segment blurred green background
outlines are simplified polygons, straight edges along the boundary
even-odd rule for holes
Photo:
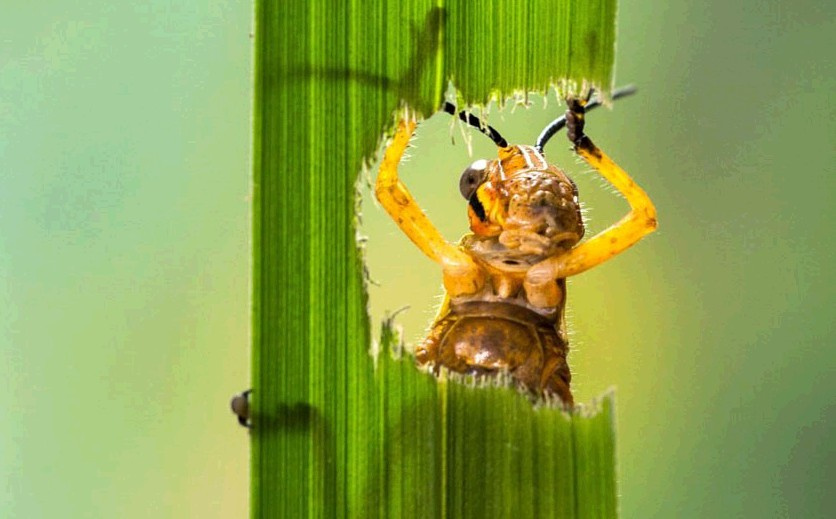
[[[239,2],[87,2],[3,5],[0,12],[0,381],[0,517],[246,517],[248,493],[248,440],[227,409],[229,395],[248,385],[251,50],[251,5]],[[659,210],[660,230],[623,255],[570,281],[569,311],[576,396],[587,402],[610,386],[617,386],[620,489],[623,517],[827,517],[836,509],[834,439],[834,250],[834,66],[836,4],[819,1],[672,2],[620,1],[616,79],[640,85],[640,95],[589,116],[588,133],[651,194]],[[374,316],[410,304],[399,318],[411,340],[420,339],[440,296],[440,274],[365,196],[364,219]],[[453,240],[466,231],[465,209],[456,189],[460,171],[472,160],[457,128],[444,116],[423,124],[402,176],[446,236]],[[570,154],[561,135],[547,149],[550,158],[574,174],[586,206],[590,235],[625,213],[627,205]],[[532,97],[532,109],[492,110],[490,120],[510,141],[528,143],[561,110],[553,98]],[[474,158],[495,154],[486,139],[473,135]]]

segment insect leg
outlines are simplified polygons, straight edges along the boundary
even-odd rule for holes
[[[400,228],[421,251],[442,267],[445,287],[451,296],[474,293],[485,284],[484,273],[471,257],[458,247],[446,241],[413,198],[406,187],[399,179],[397,168],[416,126],[416,122],[401,120],[391,143],[386,149],[376,182],[375,195],[380,203]]]
[[[583,132],[584,120],[584,102],[577,100],[570,100],[570,108],[567,112],[567,127],[570,139],[574,144],[575,151],[591,165],[623,195],[630,205],[630,212],[612,226],[563,254],[549,258],[529,269],[525,281],[525,288],[531,302],[540,306],[548,307],[556,305],[557,291],[555,280],[578,274],[591,268],[622,252],[645,236],[657,228],[656,210],[651,200],[642,188],[637,185],[630,176],[597,147]]]

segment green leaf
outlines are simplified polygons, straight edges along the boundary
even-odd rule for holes
[[[361,255],[356,240],[356,177],[369,160],[403,104],[427,117],[439,107],[450,80],[458,90],[462,103],[479,103],[568,81],[598,85],[608,92],[613,62],[615,0],[584,3],[548,0],[509,2],[460,0],[447,3],[420,1],[385,2],[333,1],[286,2],[256,1],[254,144],[252,515],[260,517],[614,517],[616,512],[611,398],[605,398],[592,416],[570,416],[557,409],[533,406],[525,397],[506,387],[480,387],[437,379],[418,370],[408,356],[400,361],[391,326],[385,326],[381,352],[372,356]]]

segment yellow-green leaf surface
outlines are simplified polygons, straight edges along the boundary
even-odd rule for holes
[[[389,327],[384,325],[383,352],[372,356],[361,255],[356,240],[356,179],[404,103],[425,118],[437,109],[451,80],[465,103],[480,103],[522,91],[541,91],[563,79],[609,87],[613,60],[615,0],[577,2],[540,0],[515,2],[471,1],[333,1],[286,2],[256,1],[255,55],[254,173],[252,517],[612,517],[616,515],[612,402],[606,397],[593,413],[569,416],[554,408],[536,407],[513,389],[440,381],[418,370],[408,355],[401,360]]]

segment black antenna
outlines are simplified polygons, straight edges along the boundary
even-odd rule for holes
[[[542,154],[545,146],[550,139],[566,125],[566,119],[564,115],[551,122],[542,132],[537,139],[534,147]],[[632,84],[614,91],[612,95],[612,101],[634,94],[637,90]],[[588,111],[601,105],[602,101],[600,97],[586,104],[585,110]]]
[[[471,113],[464,111],[457,112],[456,106],[449,102],[445,102],[442,110],[452,115],[458,115],[459,119],[478,129],[478,130],[486,135],[499,147],[503,148],[508,146],[507,142],[495,129],[485,124],[484,128],[480,119]]]

